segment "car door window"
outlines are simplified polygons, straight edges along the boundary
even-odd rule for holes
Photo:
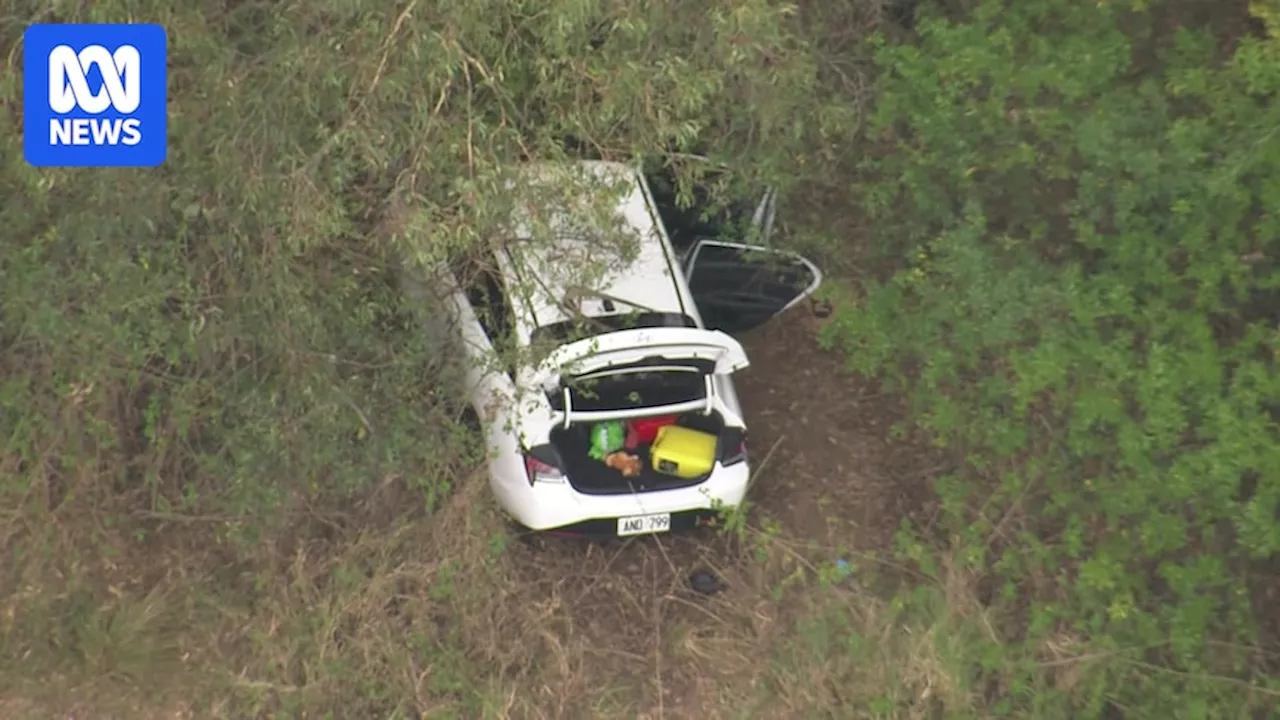
[[[503,357],[505,367],[511,359],[512,313],[495,258],[486,252],[479,261],[464,263],[460,280],[465,283],[468,300],[493,349]],[[506,370],[511,374],[511,367]]]
[[[468,295],[477,313],[479,320],[492,344],[497,345],[505,341],[510,332],[510,311],[505,299],[501,284],[493,270],[486,269],[479,271],[478,276],[469,289]]]
[[[755,327],[800,302],[817,288],[821,281],[821,273],[812,263],[793,253],[774,249],[720,241],[704,240],[697,243],[692,252],[685,272],[690,290],[706,327],[732,333],[744,332]]]

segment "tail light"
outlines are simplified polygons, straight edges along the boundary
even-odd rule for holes
[[[565,478],[559,462],[558,455],[551,446],[541,446],[525,452],[524,457],[527,476],[530,486],[539,481],[546,482],[563,482]]]
[[[720,447],[720,462],[722,466],[728,467],[745,461],[747,457],[746,435],[744,430],[736,428],[726,428],[721,436]]]

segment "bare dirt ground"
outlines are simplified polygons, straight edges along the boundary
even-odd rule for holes
[[[889,429],[901,416],[901,408],[870,385],[846,372],[839,354],[819,348],[816,337],[821,321],[800,308],[760,329],[745,341],[753,364],[739,385],[753,438],[760,475],[753,497],[764,515],[778,519],[789,534],[832,548],[846,548],[863,552],[884,548],[903,518],[920,508],[923,484],[929,469],[919,467],[924,457],[914,448],[890,442]],[[767,447],[774,454],[761,458]]]
[[[752,526],[767,528],[772,560],[743,543],[712,532],[590,544],[558,537],[529,552],[528,580],[542,585],[555,615],[563,618],[558,639],[579,670],[557,673],[559,678],[573,677],[580,686],[547,688],[545,717],[593,716],[607,707],[627,708],[641,717],[721,717],[728,707],[746,709],[746,698],[721,698],[728,688],[759,692],[772,681],[768,655],[801,611],[799,605],[778,598],[787,578],[842,557],[859,557],[887,548],[902,518],[919,510],[924,499],[922,455],[889,443],[889,429],[900,411],[871,387],[844,371],[839,355],[821,350],[815,336],[821,321],[803,306],[757,330],[743,341],[753,362],[737,385],[749,422],[756,475],[750,517]],[[784,717],[813,702],[778,696],[782,687],[763,692],[776,698],[749,711],[751,717]],[[712,568],[727,586],[710,598],[689,589],[687,576],[697,568]],[[583,697],[598,697],[600,704],[590,709],[578,702]]]

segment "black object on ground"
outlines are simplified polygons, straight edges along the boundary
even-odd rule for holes
[[[701,594],[710,595],[718,592],[724,588],[723,584],[715,574],[708,570],[703,569],[693,572],[689,577],[689,582],[692,589]]]

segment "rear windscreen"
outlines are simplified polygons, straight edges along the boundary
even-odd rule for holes
[[[613,371],[565,379],[559,393],[549,393],[548,398],[554,410],[564,410],[563,388],[569,388],[572,410],[582,412],[621,410],[648,407],[658,407],[706,399],[705,375],[696,369],[672,367],[649,367],[635,370]]]

